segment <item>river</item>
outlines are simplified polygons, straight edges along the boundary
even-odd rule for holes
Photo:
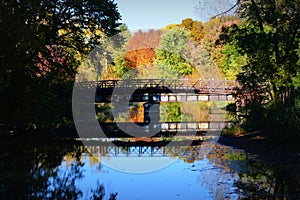
[[[146,200],[155,199],[160,200],[227,199],[300,199],[299,184],[285,174],[278,173],[272,165],[259,159],[256,155],[252,155],[241,150],[219,144],[207,142],[201,142],[186,146],[167,147],[161,144],[141,145],[137,142],[117,147],[112,147],[104,141],[96,147],[83,146],[81,141],[75,140],[62,140],[39,137],[24,137],[9,137],[1,139],[0,189],[1,199],[102,199],[135,200]],[[114,167],[107,160],[119,159],[125,163],[133,163],[136,158],[148,158],[152,163],[164,158],[172,161],[158,169],[154,169],[144,173],[136,173],[128,172],[124,163],[124,169]],[[213,147],[208,154],[201,154],[201,150],[208,147]],[[180,154],[173,151],[179,148],[187,149]]]

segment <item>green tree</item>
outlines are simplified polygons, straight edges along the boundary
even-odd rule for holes
[[[125,24],[121,24],[117,29],[121,32],[111,37],[105,36],[103,42],[99,45],[97,45],[95,49],[90,53],[89,57],[85,58],[79,67],[78,70],[79,75],[77,77],[77,81],[93,81],[101,79],[112,79],[121,78],[130,68],[126,66],[125,54],[127,45],[130,37],[130,32]]]
[[[184,58],[184,55],[187,50],[187,45],[189,38],[189,34],[188,32],[178,28],[173,28],[175,29],[164,30],[161,36],[161,40],[159,45],[156,49],[156,54],[157,58],[155,59],[155,63],[158,65],[167,67],[170,71],[174,71],[176,73],[180,75],[186,75],[192,73],[192,68],[191,61],[190,61],[186,58]]]
[[[295,50],[298,48],[299,39],[300,15],[300,0],[291,1],[271,0],[272,1],[250,0],[238,1],[240,17],[244,20],[244,23],[238,26],[234,26],[230,29],[224,29],[223,34],[235,47],[241,55],[247,56],[247,64],[243,66],[237,78],[241,83],[243,92],[251,95],[249,101],[252,108],[251,111],[255,118],[266,117],[266,123],[273,127],[277,125],[282,128],[287,127],[290,123],[292,116],[290,110],[291,110],[292,98],[295,91],[295,87],[292,80],[296,75],[297,67],[296,65],[298,58]],[[261,111],[265,108],[265,112]]]
[[[226,44],[221,47],[221,55],[218,56],[217,61],[219,67],[223,76],[227,79],[232,80],[236,80],[236,77],[237,75],[240,71],[242,67],[242,66],[246,65],[247,61],[247,56],[245,55],[242,56],[235,47],[234,45]]]
[[[76,73],[76,68],[79,63],[80,57],[88,53],[94,47],[101,42],[102,32],[109,36],[119,32],[115,29],[120,25],[116,22],[121,18],[116,5],[112,0],[96,1],[89,0],[79,1],[61,0],[63,1],[12,1],[2,0],[0,6],[0,36],[2,40],[0,48],[0,71],[1,75],[0,82],[0,95],[5,98],[1,98],[0,113],[0,121],[3,123],[8,123],[20,125],[55,123],[71,118],[71,104],[70,104],[72,84]]]

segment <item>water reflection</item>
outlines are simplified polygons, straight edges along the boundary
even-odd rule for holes
[[[270,164],[261,161],[257,158],[242,151],[217,144],[210,153],[205,156],[200,152],[204,149],[211,147],[212,143],[206,142],[200,142],[191,146],[160,146],[146,145],[140,146],[135,144],[116,147],[102,145],[83,147],[80,141],[56,141],[27,138],[15,139],[1,140],[0,189],[0,199],[116,199],[120,200],[137,199],[147,200],[154,199],[274,199],[300,199],[299,183],[284,174],[277,173]],[[102,155],[108,155],[112,158],[119,156],[125,159],[132,159],[138,157],[150,157],[155,160],[161,157],[167,157],[174,160],[173,164],[156,172],[141,174],[132,174],[112,169],[102,163]],[[184,153],[178,148],[185,148]]]
[[[233,185],[237,188],[236,192],[239,196],[240,199],[300,199],[300,183],[291,177],[291,175],[276,171],[272,165],[268,163],[261,160],[255,155],[248,154],[241,150],[234,149],[225,146],[217,145],[210,154],[206,155],[208,159],[217,166],[221,166],[223,170],[230,172],[234,172],[237,178],[235,180]]]
[[[76,182],[84,177],[83,168],[84,164],[81,160],[82,153],[81,148],[78,148],[78,142],[74,141],[73,142],[55,141],[32,138],[25,138],[7,138],[1,141],[0,149],[1,153],[0,176],[0,199],[79,199],[83,197],[83,191],[77,186]],[[102,197],[105,192],[104,187],[99,183],[90,188],[90,199],[103,199]],[[73,160],[66,165],[63,159]],[[116,198],[116,194],[111,194],[111,200]]]

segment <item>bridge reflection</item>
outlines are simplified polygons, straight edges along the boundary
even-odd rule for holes
[[[180,145],[177,143],[169,145],[163,146],[154,146],[150,145],[146,146],[135,146],[135,144],[130,145],[126,146],[118,146],[109,144],[95,145],[89,145],[91,146],[85,145],[83,148],[92,156],[97,157],[100,161],[102,157],[171,157],[178,158],[187,157],[191,157],[199,159],[201,158],[201,148],[208,148],[206,147],[202,147],[201,142],[198,142],[193,144],[187,145],[189,144]]]

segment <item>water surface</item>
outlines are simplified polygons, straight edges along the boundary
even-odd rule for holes
[[[260,199],[279,198],[295,199],[299,198],[299,184],[290,177],[275,171],[271,165],[258,159],[255,155],[248,154],[241,150],[217,144],[210,153],[204,156],[199,153],[201,149],[215,144],[201,143],[187,147],[185,152],[178,155],[165,147],[152,145],[148,146],[129,145],[119,148],[118,152],[123,152],[124,155],[113,154],[116,148],[111,148],[107,145],[99,146],[92,151],[90,147],[84,147],[80,141],[70,140],[54,140],[24,137],[22,138],[7,138],[1,140],[0,189],[1,199],[103,199],[109,199],[111,194],[117,194],[116,199],[121,200],[180,199],[184,200],[203,199],[231,199],[256,198]],[[119,156],[123,159],[127,160],[146,157],[152,162],[162,158],[173,159],[173,163],[161,169],[146,173],[130,173],[114,169],[101,162],[102,157],[110,152],[113,160],[113,155]]]

